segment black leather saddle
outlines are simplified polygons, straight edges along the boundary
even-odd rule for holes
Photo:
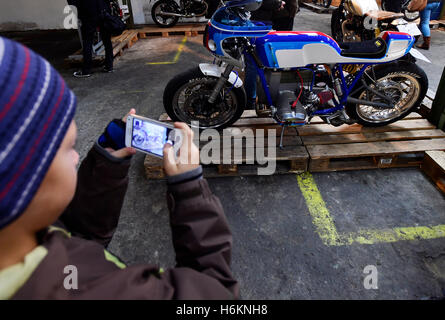
[[[359,42],[342,42],[338,43],[341,50],[342,48],[341,55],[346,57],[367,58],[373,58],[377,59],[382,58],[386,55],[387,47],[386,41],[379,37],[378,38],[371,40]]]

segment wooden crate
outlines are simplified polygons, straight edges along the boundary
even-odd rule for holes
[[[430,177],[438,188],[445,194],[445,152],[441,151],[425,151],[425,157],[421,165],[421,169]]]
[[[201,23],[195,23],[193,24],[185,24],[177,25],[173,27],[169,28],[162,28],[155,26],[149,26],[138,30],[139,36],[141,38],[146,38],[152,36],[157,36],[168,37],[174,35],[197,36],[204,33],[205,28],[205,24]]]

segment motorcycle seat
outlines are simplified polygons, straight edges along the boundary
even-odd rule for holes
[[[388,20],[392,20],[404,17],[404,14],[402,13],[397,13],[388,11],[378,10],[372,10],[368,12],[367,11],[366,15],[378,21]]]
[[[343,42],[337,43],[342,50],[341,55],[345,57],[368,58],[373,58],[377,59],[382,58],[385,56],[387,49],[387,45],[386,41],[379,37],[378,38],[371,40],[359,42]]]

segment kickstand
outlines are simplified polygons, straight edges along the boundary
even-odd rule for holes
[[[280,140],[280,146],[279,144],[280,149],[284,149],[283,145],[283,141],[284,133],[286,126],[284,125],[283,124],[282,128]]]

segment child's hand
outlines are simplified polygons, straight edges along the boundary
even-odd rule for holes
[[[183,140],[182,145],[179,150],[179,156],[177,160],[175,158],[173,146],[168,143],[164,146],[163,152],[164,158],[164,169],[167,175],[170,176],[178,175],[198,168],[200,164],[199,151],[198,147],[193,143],[193,138],[194,134],[187,124],[183,123],[174,123],[175,128],[181,129],[183,136]]]
[[[111,155],[117,158],[126,158],[126,157],[134,155],[136,153],[136,149],[130,147],[126,147],[118,150],[115,150],[111,148],[105,148]],[[125,124],[127,120],[127,116],[136,114],[136,110],[135,109],[131,109],[122,119],[122,120]]]

